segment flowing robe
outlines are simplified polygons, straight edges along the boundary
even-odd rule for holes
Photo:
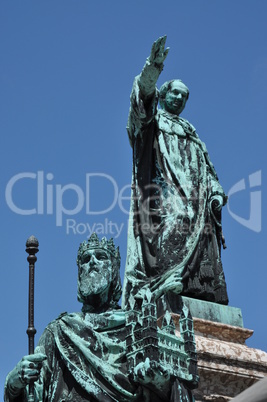
[[[49,366],[45,376],[45,386],[43,390],[48,396],[49,401],[58,401],[62,399],[68,401],[111,401],[115,400],[130,401],[135,399],[133,389],[126,376],[127,372],[125,354],[122,343],[125,330],[123,313],[114,312],[101,314],[72,314],[64,316],[59,320],[49,325],[39,342],[39,351],[48,354]]]
[[[216,196],[222,197],[225,204],[226,197],[208,155],[205,145],[199,138],[194,127],[184,119],[157,108],[158,99],[157,92],[150,101],[145,103],[138,84],[138,77],[136,77],[131,96],[131,105],[127,129],[133,152],[133,169],[131,207],[128,234],[128,239],[123,298],[123,305],[127,305],[127,301],[131,293],[135,294],[141,287],[149,285],[154,289],[164,284],[165,279],[179,276],[183,285],[183,295],[220,303],[227,304],[228,300],[220,253],[221,233],[221,213],[215,214],[211,208],[211,200]]]
[[[195,402],[191,392],[179,379],[173,379],[168,394],[159,397],[158,392],[137,384],[131,383],[128,375],[125,337],[126,339],[125,313],[119,310],[115,310],[100,314],[84,313],[63,314],[47,326],[39,341],[35,352],[44,353],[47,357],[44,363],[39,380],[35,384],[35,402],[115,402]],[[15,398],[10,397],[7,382],[5,389],[5,402],[28,402],[27,389]]]
[[[124,344],[125,334],[125,314],[119,310],[100,314],[79,313],[69,314],[64,314],[47,326],[39,341],[36,351],[47,355],[47,359],[44,363],[39,381],[35,382],[36,401],[49,402],[75,402],[88,401],[92,402],[101,401],[109,402],[114,401],[138,401],[137,388],[132,385],[128,379]],[[27,391],[22,395],[17,397],[14,402],[27,402]],[[6,401],[9,402],[8,393],[6,389]]]

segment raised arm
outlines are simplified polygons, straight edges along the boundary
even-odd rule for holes
[[[157,110],[158,97],[157,95],[156,84],[159,76],[163,68],[163,63],[167,56],[169,49],[165,48],[166,36],[164,36],[155,41],[152,47],[150,56],[147,59],[144,67],[141,73],[135,78],[131,94],[131,105],[128,119],[127,128],[130,144],[133,145],[133,139],[138,137],[143,138],[146,133],[146,129],[156,114]]]
[[[166,38],[168,37],[164,36],[159,38],[153,43],[150,56],[147,59],[144,67],[140,75],[138,80],[140,89],[142,94],[145,98],[150,98],[155,92],[156,85],[158,78],[160,74],[163,69],[164,64],[163,64],[168,54],[169,48],[165,48]]]

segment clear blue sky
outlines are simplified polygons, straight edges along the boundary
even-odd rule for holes
[[[228,248],[222,255],[231,306],[242,308],[245,327],[256,331],[247,345],[266,351],[267,322],[265,309],[267,304],[266,241],[266,175],[267,27],[266,23],[267,5],[265,0],[207,1],[123,1],[58,0],[54,1],[13,0],[0,3],[0,33],[1,179],[0,183],[1,243],[1,304],[0,383],[1,389],[7,373],[27,351],[27,314],[28,272],[25,249],[25,241],[32,233],[39,239],[40,247],[36,269],[35,325],[37,329],[36,342],[46,325],[63,311],[78,311],[80,306],[76,299],[76,255],[79,244],[89,235],[89,229],[103,230],[108,237],[120,235],[115,239],[121,250],[123,275],[126,253],[128,201],[122,198],[128,195],[131,176],[132,156],[125,129],[129,105],[129,97],[134,76],[140,72],[154,40],[166,33],[170,51],[158,85],[171,78],[181,78],[190,87],[190,98],[183,114],[196,128],[199,135],[206,144],[226,194],[231,190],[230,211],[225,206],[223,215],[224,231]]]

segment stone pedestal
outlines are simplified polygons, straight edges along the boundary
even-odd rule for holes
[[[196,401],[200,402],[205,401],[222,402],[229,401],[259,380],[267,375],[267,353],[257,349],[250,348],[244,344],[247,339],[252,336],[253,331],[248,329],[243,328],[243,324],[242,315],[240,309],[182,297],[181,301],[189,307],[193,317],[198,365],[198,374],[200,378],[198,387],[194,392]],[[167,301],[167,307],[172,310],[172,316],[175,323],[177,334],[179,337],[179,307],[172,308]],[[212,317],[212,320],[207,318]]]

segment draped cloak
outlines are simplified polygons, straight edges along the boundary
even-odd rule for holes
[[[35,384],[35,402],[115,402],[194,402],[193,396],[183,383],[176,378],[171,385],[168,395],[159,397],[157,391],[153,392],[142,386],[135,385],[129,381],[127,366],[125,337],[126,339],[125,313],[119,309],[100,314],[84,313],[63,314],[47,326],[39,341],[35,352],[44,353],[47,357],[42,368],[40,378]],[[15,398],[9,398],[8,385],[5,389],[5,402],[27,402],[27,390]]]
[[[35,382],[36,402],[60,402],[103,401],[107,402],[116,401],[128,402],[138,400],[135,389],[128,380],[125,353],[123,342],[125,338],[125,314],[119,310],[100,314],[80,313],[64,314],[49,324],[42,335],[35,351],[47,354],[47,359],[44,363],[39,381]],[[16,402],[27,402],[27,395],[17,397]]]
[[[131,293],[135,294],[141,288],[148,285],[154,288],[163,284],[166,279],[179,276],[184,287],[181,294],[223,304],[228,304],[226,285],[221,261],[220,248],[222,232],[220,212],[214,213],[210,206],[212,198],[221,196],[225,205],[227,199],[221,186],[205,145],[199,138],[194,127],[185,119],[157,108],[158,98],[157,90],[148,104],[143,100],[136,76],[131,96],[131,104],[127,128],[130,142],[133,150],[133,162],[132,191],[128,234],[127,257],[124,282],[123,305],[127,305],[127,301]]]

